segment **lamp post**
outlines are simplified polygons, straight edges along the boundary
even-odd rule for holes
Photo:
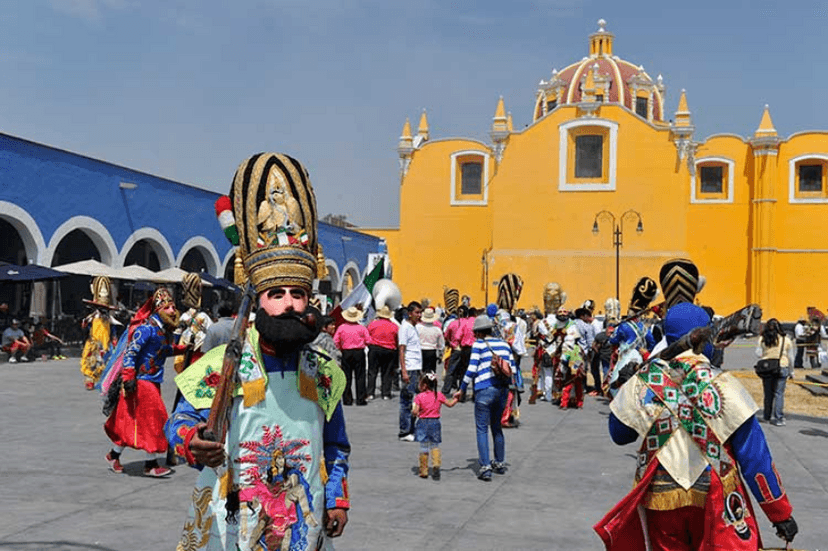
[[[637,219],[636,233],[640,234],[643,233],[643,221],[640,213],[632,209],[629,209],[621,214],[618,218],[611,212],[607,210],[602,210],[596,213],[592,229],[592,233],[596,236],[599,232],[599,219],[610,219],[613,227],[613,245],[615,246],[616,256],[616,300],[620,303],[620,249],[623,244],[623,227],[624,219],[634,215]]]

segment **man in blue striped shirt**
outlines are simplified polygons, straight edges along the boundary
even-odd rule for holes
[[[498,354],[514,373],[515,369],[509,345],[501,339],[492,336],[494,323],[486,314],[476,317],[473,326],[475,341],[472,347],[469,365],[459,390],[454,396],[463,402],[468,386],[473,383],[475,410],[475,420],[479,463],[480,467],[478,475],[479,480],[488,481],[492,480],[492,471],[498,474],[506,473],[505,458],[505,441],[500,421],[507,400],[509,380],[496,377],[491,368],[492,354]],[[491,429],[494,448],[494,461],[490,463],[488,434]]]

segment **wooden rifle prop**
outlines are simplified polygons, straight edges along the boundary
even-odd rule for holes
[[[245,289],[236,320],[233,327],[231,341],[227,344],[224,355],[221,375],[212,404],[206,427],[203,432],[203,438],[210,441],[223,443],[227,432],[234,392],[238,381],[238,372],[248,327],[248,320],[256,298],[252,284],[248,283]]]
[[[749,304],[728,316],[720,319],[704,327],[695,328],[657,354],[651,356],[642,364],[631,363],[625,366],[618,375],[617,386],[621,386],[641,369],[656,360],[670,361],[681,354],[692,349],[696,354],[700,354],[708,343],[716,347],[724,347],[729,345],[737,336],[747,334],[758,334],[761,326],[762,310],[758,304]]]

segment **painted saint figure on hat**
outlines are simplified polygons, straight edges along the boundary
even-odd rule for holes
[[[239,239],[238,255],[246,278],[256,294],[256,321],[245,333],[234,398],[228,407],[229,427],[223,442],[211,442],[202,437],[222,372],[225,345],[213,349],[175,378],[182,397],[164,428],[175,454],[200,470],[178,550],[234,551],[332,549],[332,538],[339,536],[347,523],[350,504],[347,483],[349,448],[341,399],[346,387],[346,375],[325,349],[312,345],[320,332],[323,316],[308,302],[313,284],[324,264],[317,238],[316,200],[306,169],[295,159],[280,153],[261,153],[244,160],[236,171],[230,193]],[[347,316],[359,320],[361,312],[347,312]]]

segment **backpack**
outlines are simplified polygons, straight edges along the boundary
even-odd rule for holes
[[[495,353],[487,341],[486,340],[486,345],[489,349],[492,355],[490,366],[493,374],[500,382],[511,383],[512,373],[511,367],[506,359]]]

